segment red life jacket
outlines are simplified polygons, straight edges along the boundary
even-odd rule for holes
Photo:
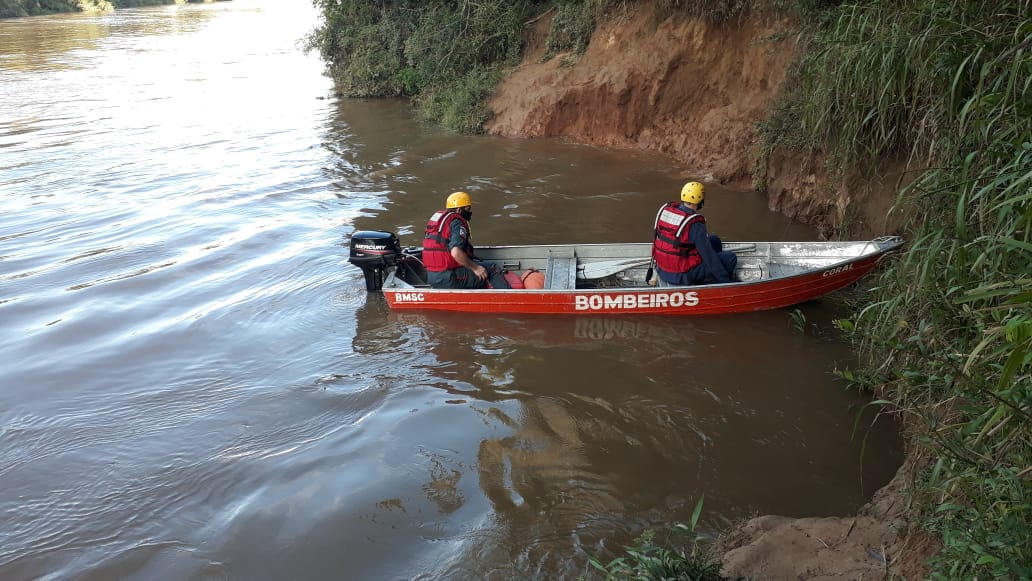
[[[653,245],[653,257],[658,267],[666,272],[677,273],[686,272],[701,263],[702,259],[698,251],[690,241],[689,236],[690,226],[696,223],[705,223],[704,215],[684,210],[679,202],[671,202],[661,207],[657,215],[654,228],[655,232],[655,237]]]
[[[439,272],[453,269],[461,266],[453,257],[448,246],[451,234],[451,229],[457,220],[469,232],[468,222],[458,213],[452,209],[435,211],[427,223],[423,247],[422,260],[427,270],[433,272]],[[465,250],[469,257],[473,257],[473,246],[467,242]]]

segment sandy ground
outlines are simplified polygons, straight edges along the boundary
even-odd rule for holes
[[[528,30],[528,49],[522,65],[504,80],[490,104],[497,116],[486,126],[490,133],[514,137],[562,136],[594,145],[664,151],[684,166],[686,175],[749,188],[756,157],[756,123],[767,115],[799,51],[790,23],[751,16],[735,26],[713,27],[698,21],[661,20],[647,9],[615,19],[599,28],[584,55],[557,55],[548,60],[542,59],[549,22],[545,17]],[[922,562],[935,551],[935,543],[914,530],[906,520],[908,483],[917,460],[910,455],[894,479],[854,516],[792,519],[778,516],[759,516],[731,530],[718,545],[724,575],[752,579],[923,579],[925,572]],[[840,228],[852,206],[853,232],[887,233],[891,226],[886,216],[899,176],[891,172],[832,184],[820,170],[820,160],[805,160],[775,151],[767,168],[769,207],[828,230]]]
[[[871,500],[856,515],[847,517],[817,517],[796,519],[777,516],[763,516],[752,519],[732,530],[719,541],[716,552],[721,555],[722,574],[728,577],[761,580],[797,579],[803,580],[858,579],[923,579],[926,573],[925,560],[935,552],[936,544],[907,522],[908,488],[918,459],[910,455],[891,482],[877,491]]]

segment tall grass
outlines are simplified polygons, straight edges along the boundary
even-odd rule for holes
[[[921,175],[900,193],[896,208],[909,218],[909,248],[872,289],[871,302],[848,323],[869,367],[856,380],[887,388],[887,397],[920,428],[916,433],[926,456],[936,459],[923,475],[921,514],[925,526],[942,537],[943,548],[934,562],[934,575],[944,578],[1032,577],[1032,272],[1032,23],[1029,1],[880,0],[841,7],[830,26],[816,34],[798,71],[797,88],[767,125],[768,151],[780,146],[824,153],[835,171],[877,171],[886,160],[904,160]]]

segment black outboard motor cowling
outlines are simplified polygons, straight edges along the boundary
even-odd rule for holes
[[[353,234],[350,241],[350,251],[349,262],[363,270],[367,291],[381,291],[384,280],[384,273],[387,268],[396,265],[401,251],[399,240],[394,233],[374,231],[358,231]]]

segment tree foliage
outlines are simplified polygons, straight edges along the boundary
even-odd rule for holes
[[[105,12],[117,8],[170,4],[174,4],[178,0],[0,0],[0,18],[6,18],[32,16],[49,14],[87,11],[94,12]]]

